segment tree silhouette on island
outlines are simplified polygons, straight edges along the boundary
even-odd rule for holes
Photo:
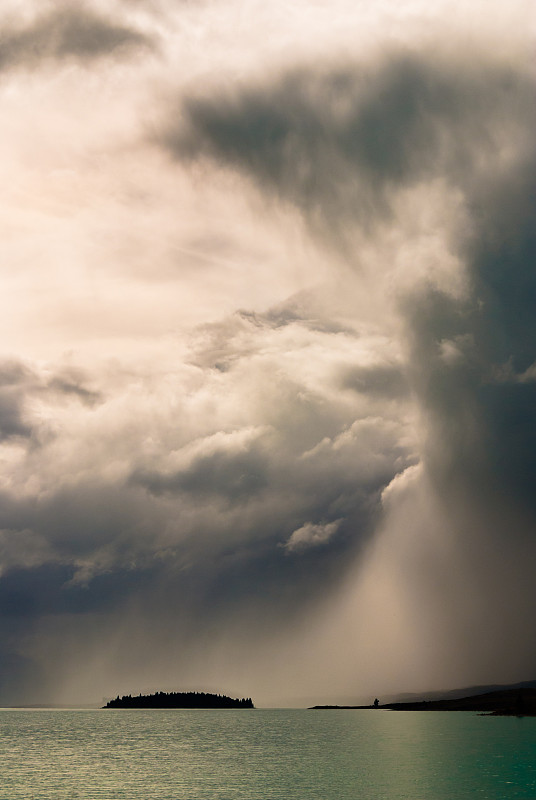
[[[109,701],[103,708],[139,708],[154,709],[177,708],[204,709],[255,708],[251,698],[234,699],[224,695],[201,692],[157,692],[149,695],[125,695]]]

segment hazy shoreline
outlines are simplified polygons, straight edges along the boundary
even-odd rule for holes
[[[513,688],[460,697],[436,700],[422,700],[406,702],[397,702],[384,704],[351,706],[321,705],[313,706],[310,710],[335,710],[339,709],[409,711],[468,711],[485,713],[497,716],[536,716],[536,688]]]

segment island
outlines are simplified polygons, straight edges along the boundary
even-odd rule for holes
[[[496,716],[536,716],[536,688],[513,688],[454,698],[427,700],[417,700],[409,702],[400,702],[380,704],[375,701],[372,705],[364,706],[338,706],[328,705],[311,707],[315,710],[340,709],[373,709],[399,711],[467,711],[478,712]]]
[[[172,708],[181,709],[251,709],[255,708],[251,698],[234,699],[225,695],[200,692],[172,692],[168,693],[160,691],[150,695],[125,695],[109,701],[103,708],[134,709],[168,709]]]

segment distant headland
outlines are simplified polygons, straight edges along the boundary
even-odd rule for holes
[[[409,702],[398,702],[381,704],[376,700],[371,706],[313,706],[314,710],[327,709],[373,709],[403,711],[470,711],[484,713],[496,716],[536,716],[536,689],[523,687],[493,691],[475,695],[444,699],[430,700],[416,700]]]
[[[125,695],[109,701],[103,708],[122,708],[131,709],[135,708],[158,709],[180,708],[185,709],[230,709],[234,708],[245,709],[251,709],[255,708],[251,698],[234,699],[225,695],[200,692],[157,692],[149,695]]]

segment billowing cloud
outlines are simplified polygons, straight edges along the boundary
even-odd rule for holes
[[[381,224],[393,214],[394,195],[402,189],[416,187],[435,178],[447,179],[452,185],[474,190],[485,174],[489,159],[508,158],[507,141],[515,141],[515,158],[530,145],[526,128],[531,116],[533,86],[529,75],[491,61],[454,61],[438,52],[420,54],[402,52],[383,56],[378,63],[317,69],[300,69],[285,73],[267,84],[249,85],[186,98],[161,131],[160,141],[174,157],[184,160],[207,157],[244,173],[264,190],[300,207],[311,225],[320,226],[325,236],[342,248],[347,228]],[[480,158],[473,158],[478,148]]]
[[[245,57],[233,46],[244,15],[229,1],[221,7],[160,2],[149,24],[150,4],[117,2],[105,14],[97,2],[12,17],[1,45],[9,194],[2,262],[6,267],[1,323],[11,344],[0,367],[0,625],[4,669],[0,684],[1,702],[78,701],[149,688],[205,688],[251,695],[259,704],[367,698],[368,694],[524,678],[534,667],[536,647],[527,630],[536,606],[530,567],[534,553],[535,219],[534,80],[520,49],[482,33],[470,57],[460,57],[453,30],[444,37],[405,22],[399,37],[374,32],[374,46],[348,49],[340,23],[326,31],[327,8],[311,10],[311,41],[297,50],[284,45],[308,38],[284,22],[287,39],[244,37]],[[111,58],[102,72],[99,57],[150,48],[158,29],[165,59],[130,59],[128,71]],[[29,136],[26,91],[43,102],[40,137]],[[40,74],[43,65],[73,60],[93,65],[87,70]],[[365,10],[340,2],[341,19],[361,20]],[[280,7],[263,9],[272,31],[278,30]],[[27,81],[14,66],[33,68]]]
[[[518,620],[531,617],[536,602],[528,576],[535,546],[530,532],[534,524],[533,369],[534,362],[534,253],[536,155],[530,133],[534,126],[533,80],[528,70],[485,57],[469,64],[427,53],[396,55],[372,65],[328,71],[296,70],[269,83],[186,99],[180,123],[169,122],[160,142],[179,160],[208,159],[246,175],[262,192],[297,207],[312,232],[346,257],[353,246],[350,262],[368,278],[372,264],[379,282],[392,293],[387,304],[396,316],[407,359],[403,373],[396,365],[354,366],[345,375],[345,387],[395,397],[411,391],[420,415],[422,478],[430,503],[417,528],[423,538],[407,545],[423,570],[443,580],[463,553],[472,566],[460,572],[458,590],[468,617],[458,638],[454,630],[458,610],[444,611],[445,596],[403,564],[403,573],[422,588],[399,590],[425,599],[431,614],[429,623],[412,607],[415,653],[420,653],[418,626],[429,625],[427,642],[448,634],[456,653],[464,652],[467,679],[477,680],[490,658],[496,658],[505,677],[519,674],[522,664],[531,670],[533,644],[520,644]],[[499,583],[505,548],[512,559],[502,601],[484,606],[494,583]],[[434,528],[453,549],[440,569],[427,537]],[[390,536],[403,538],[409,500],[400,501],[400,514],[390,509]],[[307,524],[292,534],[297,541],[322,539],[322,529]],[[437,672],[443,648],[439,644],[431,659]],[[495,654],[496,641],[508,642],[505,655]],[[424,248],[426,237],[435,238],[435,252]],[[415,263],[410,264],[404,250],[414,251]],[[509,588],[513,580],[519,587],[513,595]]]

